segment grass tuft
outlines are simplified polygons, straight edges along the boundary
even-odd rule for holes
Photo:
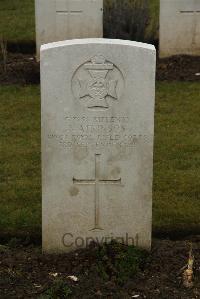
[[[105,280],[111,280],[115,282],[120,285],[124,285],[127,281],[135,276],[139,270],[143,268],[145,261],[148,255],[146,251],[137,248],[133,246],[127,246],[114,242],[108,244],[104,244],[103,246],[99,247],[97,267],[97,270],[100,276]]]
[[[47,290],[44,294],[39,297],[39,299],[62,299],[69,298],[69,297],[72,293],[71,289],[70,288],[64,280],[60,278],[57,278],[53,283],[51,287],[48,289]]]

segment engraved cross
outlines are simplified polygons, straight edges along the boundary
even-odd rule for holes
[[[180,11],[180,13],[185,15],[188,16],[192,16],[193,18],[193,22],[190,24],[193,24],[193,26],[192,33],[193,31],[192,38],[192,45],[195,45],[197,42],[196,38],[197,36],[197,22],[198,22],[197,18],[199,17],[200,13],[200,7],[199,9],[183,10]]]
[[[66,3],[66,0],[64,1],[58,2],[57,5],[56,13],[62,15],[78,15],[84,12],[83,11],[83,10],[77,7],[81,5],[80,1],[72,1],[72,2],[68,0]]]
[[[57,10],[56,13],[58,14],[67,15],[80,14],[84,11],[80,10]]]
[[[122,186],[121,179],[122,178],[114,179],[102,179],[100,175],[100,154],[95,154],[95,178],[93,179],[79,179],[73,178],[73,182],[74,184],[83,185],[94,185],[95,187],[95,211],[94,228],[91,230],[102,230],[102,228],[100,226],[100,222],[99,218],[100,214],[100,206],[99,208],[100,196],[99,191],[100,185],[115,185]]]
[[[196,14],[200,13],[200,9],[196,10],[181,10],[180,13],[187,14]]]

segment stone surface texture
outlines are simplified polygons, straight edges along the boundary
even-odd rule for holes
[[[179,55],[183,54],[188,55],[200,55],[200,0],[160,0],[160,57],[167,57],[175,55]]]
[[[155,74],[156,49],[151,45],[128,41],[99,39],[83,39],[54,43],[42,46],[41,51],[41,82],[42,104],[42,177],[43,211],[43,248],[45,252],[64,252],[87,246],[90,241],[103,242],[108,242],[114,239],[129,244],[134,244],[148,250],[151,246],[153,150],[154,128]]]
[[[103,0],[35,0],[36,31],[37,56],[39,60],[40,49],[41,45],[52,42],[61,41],[69,39],[80,38],[98,38],[103,36]]]

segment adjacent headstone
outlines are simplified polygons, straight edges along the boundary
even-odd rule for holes
[[[174,55],[186,54],[191,55],[200,55],[200,0],[160,0],[160,57],[166,57]]]
[[[45,252],[64,252],[87,246],[92,241],[99,243],[108,242],[112,240],[149,249],[151,245],[152,190],[154,120],[155,66],[156,55],[155,48],[151,45],[128,41],[97,39],[82,39],[49,44],[42,46],[41,51],[42,128],[43,218],[43,248]]]
[[[103,0],[35,0],[36,28],[37,57],[39,58],[40,48],[42,44],[76,38],[90,38],[94,37],[97,38],[103,36]]]

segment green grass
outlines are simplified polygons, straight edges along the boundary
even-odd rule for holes
[[[199,119],[200,111],[199,98],[200,88],[199,83],[178,82],[170,83],[157,83],[156,104],[155,150],[154,165],[153,221],[154,231],[196,231],[200,232],[200,134],[200,126]],[[0,232],[9,232],[30,231],[36,234],[41,228],[41,182],[40,159],[40,104],[39,87],[35,86],[29,87],[4,86],[0,88],[0,107],[1,149],[1,155],[0,166],[1,170],[0,187]]]
[[[7,41],[15,42],[26,41],[31,41],[35,40],[35,19],[34,4],[34,0],[0,0],[0,37]]]
[[[1,171],[0,176],[0,232],[9,231],[13,232],[18,231],[32,231],[36,232],[41,226],[41,185],[40,162],[40,112],[39,87],[19,87],[12,86],[8,87],[0,87],[0,131],[1,135],[0,166]]]
[[[162,83],[158,84],[157,94],[156,111],[155,149],[154,172],[154,228],[161,231],[174,230],[181,231],[198,230],[200,233],[200,206],[199,202],[200,198],[200,124],[199,120],[200,110],[199,100],[200,88],[199,83],[180,83]]]
[[[158,0],[149,0],[150,15],[150,17],[151,15],[149,24],[147,28],[147,38],[148,36],[151,40],[152,36],[154,40],[155,40],[159,38],[159,5],[160,1]]]
[[[0,37],[7,41],[12,42],[25,42],[23,41],[29,42],[35,40],[35,15],[34,0],[0,0]],[[152,38],[158,38],[159,6],[159,0],[149,0],[150,13],[151,17],[147,29],[147,37]],[[105,0],[105,8],[108,3],[112,3],[113,0]]]

